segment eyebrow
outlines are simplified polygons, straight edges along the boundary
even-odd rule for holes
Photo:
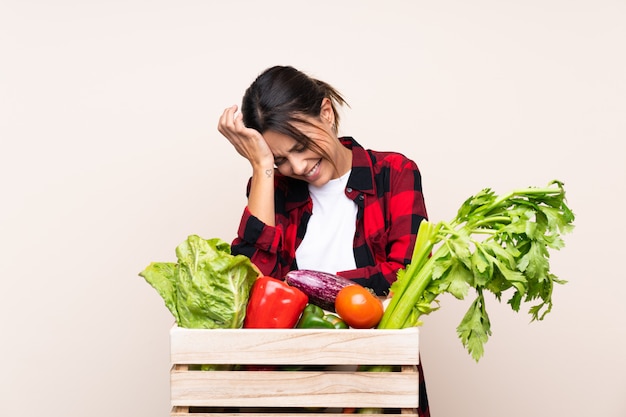
[[[296,152],[296,149],[301,146],[305,147],[304,145],[296,141],[296,143],[289,149],[287,151],[288,154],[294,152]],[[284,155],[274,155],[275,160],[277,158],[284,157]]]
[[[296,152],[296,148],[303,147],[307,147],[301,143],[296,141],[296,142],[288,151],[289,153]]]

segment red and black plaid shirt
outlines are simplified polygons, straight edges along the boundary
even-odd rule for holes
[[[366,150],[350,137],[342,137],[340,142],[353,151],[352,170],[344,193],[358,205],[356,229],[353,248],[357,269],[336,273],[372,289],[379,295],[387,294],[391,283],[396,280],[396,272],[410,262],[419,225],[427,216],[422,190],[421,176],[416,163],[398,153]],[[246,206],[239,228],[237,237],[232,244],[232,254],[245,254],[266,275],[282,279],[288,271],[298,269],[295,257],[297,248],[303,239],[312,210],[312,202],[306,182],[287,177],[275,172],[275,196],[276,226],[268,226],[252,215]],[[417,366],[420,377],[419,407],[418,412],[420,417],[430,417],[423,371],[421,363]]]
[[[387,294],[391,283],[396,280],[396,272],[410,262],[419,224],[427,215],[422,193],[421,176],[415,163],[399,153],[366,150],[350,137],[340,138],[343,145],[352,150],[353,155],[352,170],[345,189],[346,195],[357,204],[358,210],[353,249],[357,269],[346,271],[337,271],[338,274],[372,289],[379,295]],[[288,271],[297,269],[296,250],[305,235],[307,224],[312,212],[312,203],[306,182],[275,173],[275,198],[276,226],[267,226],[245,209],[237,236],[232,245],[232,254],[245,254],[266,275],[282,279]]]

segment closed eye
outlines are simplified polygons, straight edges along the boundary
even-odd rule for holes
[[[298,143],[292,147],[288,152],[291,153],[300,153],[304,152],[309,148],[307,147],[308,146]],[[282,157],[275,157],[274,159],[274,163],[276,167],[277,167],[283,164],[287,161],[287,158],[280,156]]]

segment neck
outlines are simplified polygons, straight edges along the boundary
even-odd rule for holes
[[[338,178],[346,174],[352,167],[352,151],[344,146],[341,146],[335,159],[336,174],[332,179]]]

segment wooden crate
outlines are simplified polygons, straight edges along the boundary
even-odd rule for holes
[[[171,351],[171,416],[239,416],[252,417],[290,415],[306,412],[308,416],[346,416],[341,412],[345,408],[382,408],[387,413],[397,413],[417,417],[419,375],[417,371],[418,357],[418,328],[395,330],[361,329],[338,330],[332,329],[185,329],[174,326],[170,331]],[[201,364],[222,365],[238,365],[237,370],[195,371]],[[386,372],[365,372],[355,369],[359,365],[391,365]]]

